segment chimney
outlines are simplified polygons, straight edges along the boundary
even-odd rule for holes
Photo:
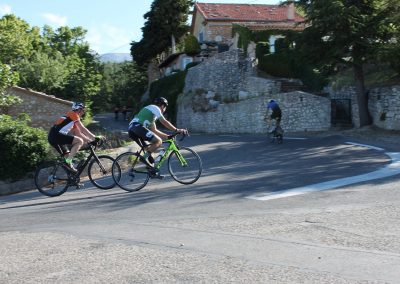
[[[295,20],[295,9],[293,1],[292,3],[290,3],[287,7],[287,19],[293,21]]]

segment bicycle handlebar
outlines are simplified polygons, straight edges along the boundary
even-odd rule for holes
[[[102,138],[104,139],[96,139],[92,141],[88,142],[88,145],[92,146],[95,150],[98,147],[102,146],[104,142],[105,144],[106,140],[106,137]]]
[[[173,139],[177,136],[179,135],[183,136],[179,139],[179,141],[183,141],[187,136],[190,136],[188,132],[186,133],[188,134],[186,134],[179,132],[175,132],[168,136],[168,139]]]

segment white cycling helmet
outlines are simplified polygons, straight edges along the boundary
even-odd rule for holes
[[[85,107],[84,103],[78,102],[74,102],[72,105],[72,110],[74,111],[82,109],[86,108]]]

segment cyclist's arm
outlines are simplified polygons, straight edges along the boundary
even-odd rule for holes
[[[76,124],[79,134],[76,135],[79,136],[86,142],[89,142],[94,140],[95,139],[95,135],[88,130],[82,123],[80,120],[76,123]]]
[[[162,139],[164,139],[162,140],[168,139],[168,135],[161,131],[157,129],[155,123],[149,126],[149,128],[150,130]]]
[[[177,129],[173,124],[168,121],[169,120],[163,119],[161,117],[160,121],[163,125],[164,126],[168,129],[172,131],[176,131]]]
[[[185,129],[180,129],[176,127],[171,123],[168,120],[164,119],[161,118],[160,121],[166,128],[175,132],[182,133],[186,133],[187,135],[187,130]]]

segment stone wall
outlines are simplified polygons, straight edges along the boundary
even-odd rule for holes
[[[400,86],[394,86],[390,87],[380,88],[375,88],[369,91],[369,110],[371,114],[373,121],[374,125],[378,126],[378,127],[390,130],[400,130]]]
[[[244,59],[240,50],[232,50],[227,52],[221,53],[188,70],[183,93],[178,98],[177,124],[181,127],[186,127],[193,131],[211,133],[265,133],[267,129],[263,118],[266,111],[266,104],[269,99],[274,99],[280,104],[283,113],[282,126],[287,132],[306,131],[321,131],[330,129],[330,99],[299,91],[286,93],[281,93],[281,82],[262,78],[254,77],[254,71],[249,60]]]
[[[43,93],[33,91],[18,87],[13,87],[9,90],[10,93],[19,97],[24,101],[22,103],[11,107],[8,112],[9,115],[16,116],[22,113],[27,113],[31,117],[31,121],[29,124],[34,127],[40,127],[47,130],[52,126],[56,118],[70,110],[73,102],[64,100],[47,95]]]
[[[186,76],[185,86],[183,92],[186,93],[197,89],[210,90],[214,92],[219,96],[222,96],[222,100],[229,101],[237,99],[238,94],[246,78],[254,74],[254,70],[251,66],[251,62],[244,57],[243,53],[238,49],[217,54],[216,55],[189,69]]]
[[[231,42],[232,38],[232,23],[218,23],[220,24],[214,23],[208,23],[207,34],[206,40],[212,41],[216,41],[220,43],[223,43],[228,44]]]
[[[383,129],[392,130],[400,130],[400,86],[394,86],[390,87],[371,88],[368,93],[369,100],[368,101],[368,106],[372,119],[373,125]],[[325,89],[329,92],[331,99],[350,99],[352,108],[352,122],[355,127],[360,127],[360,124],[358,108],[356,92],[355,87],[347,87],[335,90],[329,88]]]
[[[266,133],[267,129],[265,121],[263,120],[266,110],[266,105],[269,99],[273,98],[279,103],[283,113],[281,125],[286,132],[311,131],[324,131],[330,129],[330,101],[326,98],[312,95],[304,92],[296,91],[297,92],[268,94],[256,97],[252,97],[233,103],[221,103],[214,109],[208,111],[194,110],[192,106],[192,101],[180,98],[178,102],[178,107],[177,124],[181,127],[186,127],[192,131],[208,133]]]

